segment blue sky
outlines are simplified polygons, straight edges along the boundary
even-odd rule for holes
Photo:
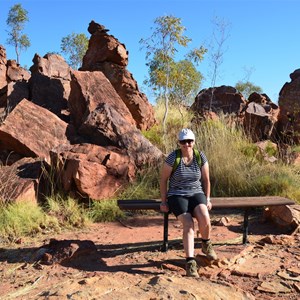
[[[124,44],[129,52],[129,62],[128,69],[138,83],[141,90],[151,99],[150,91],[142,84],[148,73],[145,63],[145,52],[140,50],[139,39],[150,37],[155,18],[162,16],[171,15],[182,19],[182,24],[187,28],[185,34],[192,39],[188,49],[192,49],[210,41],[213,29],[212,20],[217,17],[231,24],[228,30],[229,36],[223,48],[223,63],[220,65],[216,85],[234,85],[246,77],[256,85],[260,86],[263,90],[273,101],[277,103],[279,91],[285,83],[290,81],[289,74],[300,67],[300,32],[299,27],[300,1],[296,0],[180,0],[55,0],[48,1],[37,0],[0,0],[0,42],[6,49],[8,59],[17,59],[13,47],[6,44],[8,28],[6,22],[9,10],[14,4],[21,3],[23,8],[28,11],[29,22],[25,25],[24,32],[28,35],[31,42],[31,47],[21,54],[20,60],[21,64],[30,67],[35,53],[43,56],[48,52],[60,52],[61,39],[71,33],[84,33],[89,37],[88,24],[92,20],[105,26],[111,34]],[[199,89],[211,87],[211,68],[208,54],[200,65],[199,70],[206,78]],[[179,48],[179,53],[184,55],[188,50]]]

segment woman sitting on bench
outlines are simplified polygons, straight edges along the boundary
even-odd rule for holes
[[[171,152],[166,159],[161,172],[160,188],[161,196],[161,201],[160,210],[163,212],[172,212],[183,225],[183,242],[186,259],[186,276],[199,277],[197,263],[194,257],[194,217],[197,221],[202,240],[202,252],[211,260],[217,259],[216,254],[212,247],[210,236],[211,227],[209,211],[212,207],[210,200],[210,187],[209,168],[208,161],[204,153],[194,149],[195,141],[195,134],[189,129],[182,129],[179,133],[178,139],[180,148]]]

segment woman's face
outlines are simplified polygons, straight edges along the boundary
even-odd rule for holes
[[[179,141],[179,142],[181,149],[184,149],[193,148],[194,144],[194,140],[193,140],[187,139],[189,140],[185,140]]]

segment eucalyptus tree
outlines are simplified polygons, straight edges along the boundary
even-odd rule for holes
[[[15,50],[17,58],[16,60],[19,65],[20,62],[20,55],[22,50],[26,50],[31,44],[28,36],[22,32],[25,26],[25,25],[29,20],[28,16],[28,12],[23,8],[21,4],[14,4],[9,11],[8,16],[6,22],[8,26],[10,29],[8,32],[8,36],[7,43],[15,48]]]
[[[88,37],[84,34],[83,33],[79,34],[72,33],[62,38],[61,43],[61,51],[68,56],[67,61],[69,64],[73,69],[77,69],[82,65],[82,61],[85,54],[88,48],[88,44],[89,42]]]
[[[149,79],[145,81],[146,84],[153,88],[159,100],[162,96],[164,99],[165,107],[165,111],[163,119],[163,125],[164,133],[166,130],[166,123],[168,112],[170,98],[174,98],[176,94],[180,94],[178,88],[181,87],[181,93],[185,92],[187,87],[183,88],[183,83],[186,84],[185,80],[189,78],[188,76],[184,78],[179,72],[180,68],[186,63],[183,61],[179,63],[174,62],[179,46],[186,48],[192,40],[184,34],[186,29],[181,23],[181,19],[170,15],[168,16],[159,17],[154,20],[154,26],[152,29],[152,34],[149,38],[140,40],[141,47],[146,49],[146,57],[147,65],[149,68]],[[204,58],[203,57],[206,50],[202,47],[190,52],[187,58],[192,64],[192,60],[197,63]],[[200,80],[196,83],[200,86]],[[201,79],[200,74],[197,79]],[[184,72],[188,72],[187,68]],[[194,68],[192,72],[196,72]],[[184,98],[181,94],[180,98]]]

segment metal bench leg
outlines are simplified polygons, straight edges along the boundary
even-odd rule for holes
[[[163,241],[163,245],[162,250],[163,252],[167,252],[168,250],[168,223],[169,213],[164,213],[164,224]]]
[[[244,212],[244,220],[243,235],[243,244],[245,244],[249,241],[247,240],[248,234],[248,229],[249,223],[248,219],[249,215],[249,208],[246,208]]]

